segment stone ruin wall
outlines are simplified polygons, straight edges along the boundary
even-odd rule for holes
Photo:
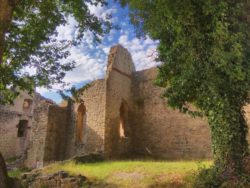
[[[111,48],[108,63],[107,71],[105,79],[94,81],[81,95],[82,102],[70,103],[64,107],[58,106],[36,94],[34,98],[24,93],[19,98],[15,100],[15,106],[5,107],[0,107],[0,148],[5,158],[21,155],[26,155],[27,159],[25,165],[32,168],[41,167],[51,161],[68,159],[76,155],[81,155],[96,152],[104,153],[105,157],[112,159],[128,157],[150,157],[174,160],[179,159],[198,159],[211,157],[211,142],[209,128],[205,120],[198,118],[195,119],[167,107],[166,99],[160,97],[165,89],[155,86],[153,83],[157,73],[157,68],[153,68],[146,70],[136,72],[129,52],[123,46],[118,45]],[[20,120],[28,120],[28,127],[25,139],[21,139],[17,137],[17,125]],[[82,125],[80,131],[78,126],[79,108],[84,109],[81,115],[84,115],[84,119],[81,119]],[[30,109],[23,108],[25,99],[33,100]],[[250,104],[246,108],[246,115],[249,125],[250,119]],[[121,134],[121,123],[124,131]],[[81,133],[79,142],[79,131]],[[248,134],[248,139],[250,142],[250,137]]]
[[[34,113],[33,118],[31,130],[30,140],[29,147],[27,153],[27,159],[25,162],[25,166],[32,168],[42,167],[44,163],[45,140],[46,136],[48,119],[48,113],[49,107],[50,106],[45,103],[34,109]]]
[[[77,102],[79,103],[74,104],[73,127],[73,132],[71,144],[71,149],[73,148],[74,155],[81,155],[90,153],[97,152],[103,153],[104,149],[104,132],[105,110],[105,104],[104,106],[105,98],[105,80],[97,80],[92,82],[89,87],[85,89],[80,98],[81,98],[82,102]],[[84,115],[84,121],[82,125],[82,131],[81,140],[77,142],[76,133],[81,130],[77,130],[77,125],[78,111],[81,104],[84,108],[83,117]]]
[[[187,115],[183,114],[176,110],[173,110],[168,107],[165,99],[160,96],[163,94],[164,89],[154,85],[154,80],[157,74],[157,68],[153,68],[146,70],[137,72],[133,75],[134,109],[132,124],[134,136],[134,154],[141,156],[151,156],[156,158],[173,159],[192,159],[211,158],[211,144],[209,127],[206,121],[200,118],[193,118]]]
[[[62,107],[55,105],[50,105],[49,107],[47,124],[44,151],[44,162],[65,160],[66,158],[66,153],[68,145],[68,131],[70,112],[71,114],[70,109],[67,105],[67,107]]]
[[[4,112],[2,111],[0,115],[0,145],[1,151],[6,159],[14,157],[20,157],[23,153],[28,144],[27,142],[29,138],[29,132],[28,130],[25,136],[26,137],[18,137],[17,134],[18,130],[17,125],[18,125],[20,120],[26,120],[30,123],[28,123],[28,127],[32,126],[31,125],[31,118],[28,116],[21,116],[17,113],[13,112]]]
[[[123,105],[124,109],[123,116],[123,120],[125,125],[123,125],[125,129],[129,129],[129,124],[128,120],[129,112],[132,106],[132,94],[131,90],[132,78],[132,74],[135,70],[130,53],[126,49],[119,45],[118,45],[111,48],[110,53],[108,59],[108,65],[106,75],[106,96],[105,107],[106,111],[105,120],[105,156],[109,158],[116,158],[121,156],[125,156],[129,151],[131,143],[131,135],[125,135],[121,136],[120,130],[121,118],[121,106]],[[129,134],[130,130],[124,130]]]
[[[90,87],[85,90],[82,95],[81,98],[83,102],[79,103],[75,103],[69,102],[67,106],[64,107],[53,104],[54,103],[39,102],[39,106],[34,109],[34,112],[31,129],[31,135],[27,155],[27,159],[24,165],[33,168],[41,167],[54,161],[58,161],[67,159],[77,155],[81,155],[96,152],[103,152],[104,148],[104,123],[105,107],[104,103],[105,97],[105,87],[104,80],[97,80],[90,84]],[[81,143],[76,142],[77,125],[78,108],[82,103],[86,109],[86,121],[83,125],[83,139]]]
[[[165,99],[161,98],[163,89],[154,85],[153,82],[157,74],[157,68],[135,72],[134,66],[128,51],[119,45],[112,48],[109,55],[106,79],[106,111],[105,134],[105,153],[107,158],[141,157],[148,156],[156,158],[175,159],[194,159],[207,158],[211,157],[211,145],[209,129],[205,120],[192,118],[179,112],[168,108]],[[125,124],[124,128],[127,135],[120,136],[120,129],[121,115],[120,108],[122,103],[126,104]]]
[[[66,151],[68,147],[67,145],[68,139],[68,133],[67,135],[69,125],[70,115],[70,106],[65,107],[61,107],[50,102],[45,100],[38,105],[34,110],[33,120],[32,123],[30,139],[28,149],[27,155],[27,159],[25,162],[25,166],[33,168],[41,167],[47,164],[52,161],[63,160],[67,158]]]
[[[133,152],[135,155],[144,156],[146,155],[158,158],[171,159],[194,159],[211,158],[212,156],[210,131],[208,123],[205,119],[198,118],[193,118],[188,115],[181,113],[177,110],[170,109],[167,105],[166,99],[161,97],[164,91],[164,89],[153,84],[158,72],[157,68],[151,68],[151,69],[135,72],[133,76],[133,87],[134,97],[133,95],[134,104],[133,108],[134,112],[132,116],[132,126],[134,135],[133,144],[134,147]],[[250,104],[245,107],[246,114],[245,114],[248,125],[250,125]],[[247,137],[249,144],[250,142],[250,133]]]
[[[120,138],[119,134],[120,108],[123,102],[126,106],[126,123],[129,127],[129,108],[131,111],[132,103],[132,98],[131,85],[132,73],[134,70],[134,66],[129,52],[121,46],[120,45],[113,47],[110,51],[110,56],[109,56],[107,72],[105,79],[93,81],[88,88],[86,88],[80,96],[81,102],[77,102],[73,104],[73,111],[69,125],[68,132],[67,131],[68,136],[67,153],[70,153],[69,157],[91,153],[104,153],[105,156],[109,158],[114,158],[120,155],[124,155],[129,150],[129,146],[131,143],[131,138]],[[78,115],[83,115],[84,117],[84,121],[82,125],[82,130],[78,130]],[[77,134],[79,131],[83,131],[82,137],[82,141],[78,142]],[[79,114],[79,110],[84,105],[84,112],[83,114]]]
[[[28,145],[28,143],[32,118],[32,111],[34,107],[33,103],[27,108],[23,107],[24,100],[34,101],[33,100],[33,98],[24,92],[20,92],[22,93],[14,100],[14,105],[4,106],[0,106],[0,148],[2,153],[5,158],[18,157],[22,156],[24,153]],[[18,125],[21,119],[27,121],[27,128],[25,131],[24,135],[21,136],[23,137],[18,137]]]
[[[157,68],[153,68],[141,71],[135,71],[129,52],[119,45],[112,48],[109,55],[106,79],[106,111],[105,134],[105,150],[107,158],[132,157],[142,157],[146,156],[158,158],[174,160],[181,159],[197,159],[212,158],[212,152],[211,145],[210,130],[207,121],[201,118],[193,118],[188,115],[181,113],[177,110],[170,109],[167,105],[166,99],[161,97],[165,89],[157,86],[153,84],[158,72]],[[128,110],[126,122],[127,136],[122,138],[119,134],[119,122],[121,118],[119,112],[122,101],[126,101]],[[250,113],[250,104],[246,108],[246,117],[249,125]],[[248,139],[250,142],[250,136],[248,133]]]

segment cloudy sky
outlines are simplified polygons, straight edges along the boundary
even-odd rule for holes
[[[119,25],[120,30],[113,30],[103,38],[102,43],[94,46],[91,34],[86,32],[82,43],[78,46],[70,49],[71,55],[72,56],[68,57],[76,62],[76,68],[72,71],[66,74],[65,80],[70,86],[74,85],[78,88],[92,81],[97,79],[104,78],[105,73],[106,69],[107,59],[110,47],[117,44],[121,44],[130,51],[137,71],[149,68],[157,65],[154,59],[151,55],[156,49],[157,42],[152,40],[149,38],[144,39],[140,39],[136,38],[133,26],[129,24],[128,10],[120,7],[118,4],[113,2],[113,0],[110,0],[108,7],[100,7],[90,6],[90,10],[99,17],[105,18],[105,15],[110,14],[112,15],[112,22]],[[66,39],[70,39],[73,37],[75,29],[74,24],[75,23],[74,19],[70,18],[68,23],[66,26],[58,28],[59,34],[59,38]],[[50,90],[43,88],[38,88],[37,91],[46,97],[52,99],[57,102],[61,101],[60,97],[57,93],[58,86],[54,86],[54,89]]]

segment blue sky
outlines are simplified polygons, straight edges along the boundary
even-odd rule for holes
[[[104,36],[101,43],[96,45],[93,44],[93,39],[90,32],[86,32],[84,36],[83,41],[79,46],[70,48],[71,55],[68,59],[76,61],[76,68],[66,74],[65,80],[68,84],[68,88],[74,85],[78,88],[94,80],[104,78],[105,73],[106,69],[107,59],[110,47],[117,44],[121,44],[130,51],[137,71],[149,68],[157,65],[157,64],[151,54],[155,51],[157,43],[148,37],[145,39],[140,39],[136,38],[133,26],[129,23],[128,8],[122,8],[116,3],[110,0],[108,7],[94,6],[89,6],[91,12],[100,18],[105,18],[105,15],[110,14],[112,15],[111,21],[119,26],[121,30],[113,30],[108,34]],[[74,25],[75,22],[73,18],[69,18],[68,25],[58,28],[59,34],[59,39],[71,39],[74,35],[75,30]],[[45,88],[37,88],[37,91],[44,96],[53,100],[58,103],[61,101],[61,96],[57,94],[57,90],[62,88],[58,85],[54,85],[53,89],[49,90]]]

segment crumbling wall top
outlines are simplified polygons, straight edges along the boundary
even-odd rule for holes
[[[134,79],[137,81],[143,81],[152,80],[156,79],[158,72],[158,68],[156,67],[152,67],[154,68],[145,69],[147,70],[138,71],[134,72],[133,75]]]
[[[106,78],[107,78],[112,70],[114,70],[126,76],[131,76],[134,71],[135,73],[135,68],[133,63],[132,58],[128,50],[122,46],[118,44],[118,45],[111,47],[110,52],[108,58],[108,63],[107,67]]]

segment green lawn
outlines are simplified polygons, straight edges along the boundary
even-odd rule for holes
[[[83,187],[103,187],[140,188],[168,187],[174,188],[177,187],[192,187],[192,182],[195,174],[200,166],[208,167],[213,163],[210,161],[205,161],[201,162],[195,161],[181,161],[171,162],[161,161],[163,162],[155,161],[115,161],[111,162],[90,163],[86,164],[75,164],[74,162],[70,162],[56,163],[47,167],[43,169],[43,173],[49,174],[55,172],[62,170],[66,171],[73,175],[81,174],[87,177],[91,181]]]

